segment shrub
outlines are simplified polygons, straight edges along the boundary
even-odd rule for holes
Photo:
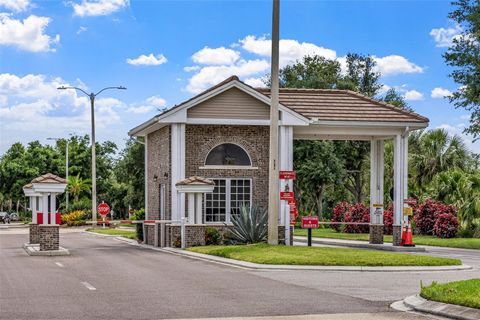
[[[394,216],[393,215],[393,203],[390,203],[388,207],[388,208],[385,209],[383,214],[384,230],[384,234],[388,235],[392,235],[393,231]]]
[[[459,224],[456,215],[449,213],[438,213],[436,216],[436,220],[434,225],[433,232],[434,235],[440,238],[452,238],[456,236],[458,229]]]
[[[268,218],[267,211],[255,206],[250,207],[248,206],[242,206],[239,213],[232,216],[233,229],[231,232],[230,238],[233,243],[240,243],[245,244],[262,242],[266,241],[268,228],[267,227]]]
[[[85,211],[81,210],[75,210],[65,214],[61,215],[61,218],[62,224],[66,224],[69,226],[75,225],[72,223],[75,221],[85,220],[85,215],[86,215]]]
[[[142,209],[136,210],[135,209],[134,213],[132,217],[132,220],[144,220],[145,218],[145,210],[143,207]],[[136,224],[136,236],[139,241],[143,241],[143,225],[141,224]]]
[[[369,207],[366,207],[363,203],[359,203],[350,207],[347,213],[345,218],[345,222],[357,222],[370,223],[370,211]],[[346,225],[343,232],[350,233],[369,233],[369,225]]]
[[[435,216],[437,212],[438,208],[437,209],[438,204],[435,200],[428,199],[415,210],[414,219],[416,227],[416,231],[420,234],[427,235],[433,235],[433,228],[435,224]]]
[[[91,215],[91,208],[92,204],[90,199],[86,198],[83,198],[77,201],[74,201],[69,204],[69,209],[68,207],[69,212],[74,211],[80,210],[84,211],[87,215]],[[65,210],[67,210],[62,207],[59,209]],[[85,218],[89,218],[91,217],[87,217]]]
[[[222,237],[220,233],[216,228],[208,227],[207,227],[205,231],[205,244],[208,245],[220,245],[222,242]]]
[[[332,216],[331,221],[332,222],[345,222],[345,217],[351,206],[348,202],[340,202],[334,207]],[[332,223],[331,228],[339,232],[343,229],[343,225],[333,224]]]

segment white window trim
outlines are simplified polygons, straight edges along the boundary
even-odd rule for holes
[[[217,177],[215,178],[207,178],[213,180],[224,180],[226,181],[225,185],[226,189],[226,208],[225,221],[214,221],[208,222],[206,218],[206,212],[207,206],[206,208],[207,198],[206,200],[207,195],[205,192],[204,196],[204,202],[203,215],[204,221],[206,225],[216,225],[223,224],[232,225],[231,218],[231,180],[250,180],[250,208],[253,204],[253,178],[235,177],[226,178],[222,177]]]
[[[244,170],[256,170],[259,168],[257,167],[252,166],[226,165],[203,165],[205,166],[200,166],[199,169],[205,169],[203,170],[212,169],[225,169]]]

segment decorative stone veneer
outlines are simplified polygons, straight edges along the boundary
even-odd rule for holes
[[[144,243],[150,245],[155,245],[155,225],[150,224],[146,224],[145,226],[144,224]]]
[[[283,226],[278,226],[278,239],[280,244],[285,244],[285,227]],[[290,227],[290,244],[293,244],[293,227]]]
[[[40,225],[38,228],[39,233],[39,237],[40,251],[46,251],[59,250],[59,226],[55,225]]]
[[[393,228],[393,245],[395,246],[399,246],[401,245],[402,235],[402,226],[400,225],[394,225]]]
[[[186,177],[197,175],[208,178],[251,178],[253,187],[252,192],[252,196],[253,204],[266,209],[268,206],[268,177],[269,155],[269,126],[201,125],[187,125],[185,134],[186,140],[186,163],[185,171]],[[252,167],[257,167],[257,169],[199,169],[205,165],[205,160],[209,152],[216,146],[223,143],[232,143],[241,146],[250,156],[252,163]]]
[[[170,126],[166,126],[152,133],[147,135],[147,183],[148,193],[147,197],[148,203],[148,217],[145,218],[151,220],[160,219],[160,185],[165,183],[165,219],[171,219],[171,167],[170,163],[171,159],[171,147],[170,143],[171,139],[171,133]],[[157,182],[154,181],[155,174],[157,177]]]
[[[39,238],[40,236],[39,225],[37,224],[30,223],[29,226],[29,243],[32,244],[39,244],[40,242]]]
[[[384,242],[383,238],[384,232],[384,225],[382,224],[370,224],[369,229],[369,242],[372,244],[383,244]]]

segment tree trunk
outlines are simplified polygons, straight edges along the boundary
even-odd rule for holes
[[[324,185],[321,185],[317,187],[317,196],[316,200],[317,204],[317,215],[318,215],[320,220],[322,220],[323,212],[323,207],[324,189]]]

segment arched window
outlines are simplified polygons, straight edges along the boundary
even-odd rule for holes
[[[251,161],[249,156],[244,149],[239,146],[235,144],[230,143],[226,143],[217,146],[210,151],[206,159],[205,165],[224,166],[251,166]]]

